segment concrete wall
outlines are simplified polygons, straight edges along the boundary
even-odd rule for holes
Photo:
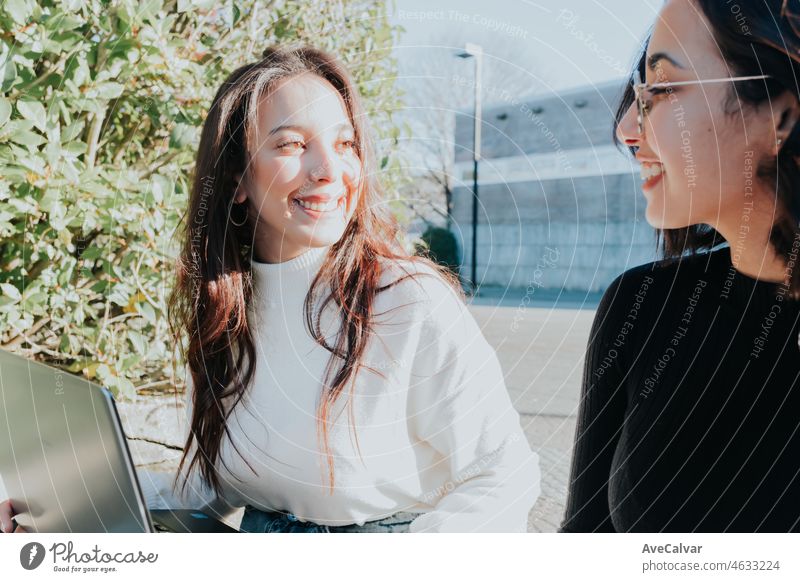
[[[654,259],[655,233],[643,218],[644,202],[638,190],[638,176],[624,175],[609,175],[571,180],[565,179],[536,182],[486,185],[479,189],[480,199],[478,229],[477,275],[481,285],[525,287],[535,278],[544,288],[602,292],[621,271]],[[472,236],[471,221],[472,189],[458,188],[454,194],[454,219],[453,230],[462,248],[462,275],[470,277]],[[544,263],[546,269],[537,268]]]

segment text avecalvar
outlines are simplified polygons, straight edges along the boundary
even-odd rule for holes
[[[702,546],[700,545],[686,545],[681,543],[682,544],[677,544],[654,545],[645,544],[641,553],[670,553],[674,554],[685,553],[689,553],[696,554],[701,552]]]

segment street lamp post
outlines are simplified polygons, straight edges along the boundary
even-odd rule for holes
[[[477,294],[477,230],[479,194],[478,189],[478,165],[481,154],[481,89],[482,67],[482,46],[475,44],[467,43],[463,52],[457,55],[462,58],[474,58],[475,66],[474,124],[473,137],[473,190],[472,213],[472,244],[471,267],[471,277],[472,295]]]

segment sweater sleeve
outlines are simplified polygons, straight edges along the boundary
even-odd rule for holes
[[[232,512],[234,508],[214,493],[213,489],[208,486],[202,478],[197,470],[192,471],[186,484],[185,490],[182,491],[183,481],[186,475],[186,464],[174,488],[173,486],[177,472],[162,472],[140,469],[137,473],[147,507],[151,509],[200,509],[217,516],[224,516]],[[189,422],[192,412],[192,387],[191,375],[187,372],[187,385],[185,397],[186,420],[184,434],[184,442],[189,433]],[[196,440],[192,447],[192,451],[196,450]]]
[[[559,529],[560,533],[587,532],[613,532],[609,503],[609,482],[612,462],[622,426],[627,405],[623,380],[626,374],[621,360],[622,353],[612,344],[620,334],[627,334],[632,327],[625,321],[625,312],[634,298],[621,290],[624,274],[613,282],[604,295],[598,307],[591,330],[584,367],[579,414],[577,419],[568,495],[564,519]]]
[[[414,520],[410,526],[410,532],[526,532],[527,517],[540,492],[538,456],[532,452],[520,425],[520,419],[511,402],[496,354],[486,341],[477,324],[459,297],[442,281],[434,277],[425,277],[428,299],[411,377],[411,422],[416,438],[429,444],[437,453],[438,462],[446,467],[449,479],[434,491],[425,492],[435,507]]]

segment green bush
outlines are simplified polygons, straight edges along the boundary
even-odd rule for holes
[[[426,256],[438,264],[448,267],[452,272],[458,276],[460,271],[460,260],[457,241],[452,232],[445,228],[433,226],[429,226],[420,237],[422,243],[417,245],[417,254]]]
[[[399,136],[390,115],[399,105],[392,80],[396,66],[389,53],[397,30],[389,26],[384,3],[369,1],[202,1],[66,0],[60,1],[4,0],[0,8],[0,325],[0,346],[99,380],[122,395],[181,382],[171,376],[176,350],[168,335],[165,304],[170,288],[177,245],[174,234],[185,206],[199,130],[216,89],[229,72],[245,62],[256,60],[266,45],[283,42],[306,42],[339,55],[353,72],[384,149],[382,164],[386,174],[393,175],[392,142]]]

